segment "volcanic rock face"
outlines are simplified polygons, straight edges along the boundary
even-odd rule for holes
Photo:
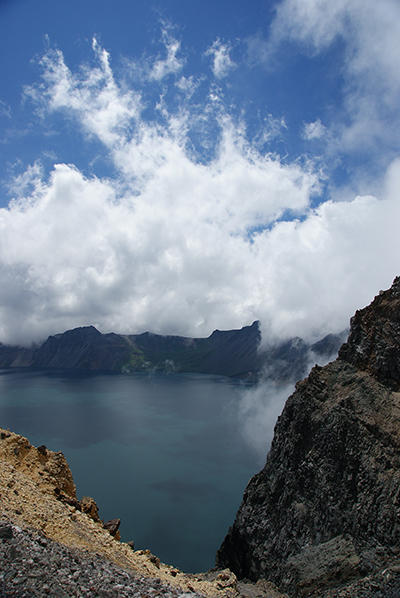
[[[395,390],[400,390],[400,277],[396,277],[390,290],[385,292],[381,291],[370,306],[362,310],[357,311],[351,320],[351,331],[346,344],[341,347],[340,358],[367,372],[387,386]]]
[[[314,591],[342,584],[347,580],[363,578],[396,565],[400,539],[400,392],[400,300],[400,278],[396,278],[390,290],[381,293],[370,306],[357,312],[352,321],[348,342],[342,346],[336,361],[322,368],[315,366],[307,379],[297,384],[295,393],[289,398],[275,428],[275,434],[264,469],[250,481],[234,523],[217,554],[216,563],[218,567],[228,567],[240,578],[255,580],[262,578],[272,581],[283,591],[296,595],[312,596]]]

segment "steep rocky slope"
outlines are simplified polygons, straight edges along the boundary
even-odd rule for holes
[[[59,598],[95,597],[110,598],[164,596],[168,598],[208,597],[213,598],[284,598],[271,583],[263,582],[256,584],[240,583],[230,571],[213,571],[204,574],[192,575],[183,573],[171,565],[165,565],[148,550],[134,551],[131,545],[120,542],[116,533],[99,520],[96,502],[85,496],[78,502],[72,475],[62,452],[52,452],[43,446],[35,448],[24,437],[0,428],[0,597],[5,598],[41,598],[48,596]]]
[[[308,378],[296,385],[296,391],[288,400],[276,425],[274,438],[264,469],[249,482],[236,518],[217,555],[216,562],[219,567],[228,567],[240,578],[271,580],[290,595],[311,596],[400,596],[400,397],[400,278],[395,278],[392,288],[378,295],[370,306],[357,312],[351,321],[351,330],[347,343],[342,346],[336,361],[324,367],[314,367]]]

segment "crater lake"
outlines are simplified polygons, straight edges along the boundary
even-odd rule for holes
[[[240,381],[224,377],[192,374],[131,374],[89,373],[80,371],[16,369],[0,369],[0,426],[27,437],[34,446],[46,445],[50,449],[64,453],[72,471],[78,497],[91,496],[97,502],[101,519],[121,518],[121,541],[135,541],[135,550],[149,549],[164,562],[187,572],[205,571],[214,566],[215,554],[233,521],[248,481],[263,465],[259,455],[250,447],[242,433],[239,408],[246,386]]]

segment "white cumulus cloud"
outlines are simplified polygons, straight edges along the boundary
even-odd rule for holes
[[[60,113],[72,121],[84,137],[102,143],[116,174],[108,177],[85,176],[74,164],[57,163],[47,175],[38,161],[14,181],[15,200],[0,211],[0,338],[2,342],[29,342],[75,326],[93,324],[101,330],[125,333],[149,330],[160,333],[206,336],[214,329],[240,327],[260,318],[265,336],[314,338],[345,328],[354,310],[370,301],[379,288],[388,287],[399,269],[400,239],[398,234],[400,162],[392,161],[380,197],[360,196],[350,201],[330,201],[312,209],[312,202],[320,190],[319,174],[308,160],[292,162],[262,151],[246,137],[245,128],[224,109],[223,102],[205,104],[202,111],[188,101],[171,110],[167,101],[147,120],[143,117],[144,93],[121,84],[112,71],[109,54],[94,41],[96,65],[71,72],[60,51],[50,50],[42,60],[43,75],[40,83],[25,91],[34,101],[44,120]],[[191,135],[200,122],[205,130],[212,125],[217,132],[211,158],[199,161],[192,150]],[[178,49],[173,46],[166,60],[173,65]],[[160,80],[175,68],[160,67]],[[154,73],[154,63],[149,62],[148,73]]]

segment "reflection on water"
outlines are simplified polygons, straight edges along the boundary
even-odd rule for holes
[[[90,495],[97,501],[102,519],[121,517],[121,533],[123,541],[134,540],[136,549],[148,548],[165,562],[189,572],[203,571],[213,566],[215,553],[233,520],[248,479],[261,467],[258,458],[244,442],[238,428],[239,383],[223,377],[184,374],[152,375],[91,374],[73,371],[20,370],[0,370],[0,425],[25,436],[36,446],[44,444],[54,451],[62,449],[71,467],[79,496]]]

